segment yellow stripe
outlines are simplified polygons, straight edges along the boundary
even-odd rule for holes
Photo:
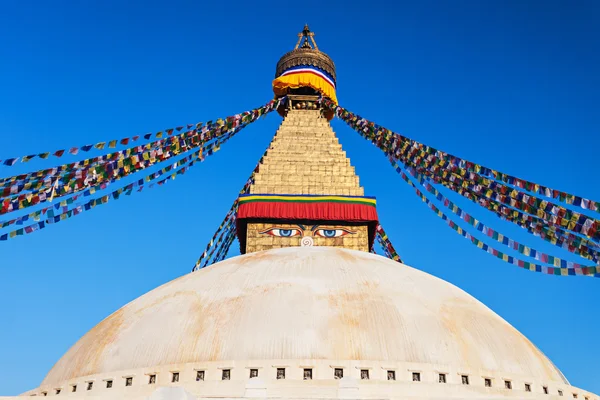
[[[364,198],[359,197],[355,198],[342,197],[338,196],[292,196],[263,195],[259,196],[245,196],[240,198],[240,202],[256,200],[265,200],[263,199],[273,200],[323,200],[344,201],[351,202],[355,201],[366,202],[373,204],[376,204],[376,199]]]
[[[308,86],[320,92],[324,95],[329,98],[337,105],[338,103],[335,90],[331,85],[331,84],[324,79],[314,74],[308,73],[295,73],[297,74],[281,76],[275,79],[272,84],[274,93],[279,96],[287,94],[288,89],[295,89]]]

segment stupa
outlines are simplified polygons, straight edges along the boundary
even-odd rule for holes
[[[335,65],[317,46],[312,32],[305,26],[294,49],[279,61],[273,88],[276,96],[287,96],[288,101],[279,111],[284,117],[248,194],[240,197],[237,224],[242,255],[193,272],[161,286],[117,310],[88,332],[55,364],[39,387],[23,395],[108,399],[496,399],[557,399],[563,397],[597,400],[598,396],[570,385],[564,375],[538,348],[506,321],[461,289],[419,270],[370,253],[378,220],[375,197],[367,197],[352,166],[328,122],[331,117],[319,107],[319,95],[335,101]]]

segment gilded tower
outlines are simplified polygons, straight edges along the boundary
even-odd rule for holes
[[[248,194],[240,197],[240,206],[238,212],[238,233],[243,253],[293,246],[323,246],[340,247],[370,252],[375,232],[377,217],[374,198],[365,196],[355,171],[337,139],[329,123],[333,115],[322,109],[320,100],[323,96],[337,103],[335,91],[336,83],[334,62],[327,55],[318,49],[313,33],[306,26],[299,36],[295,49],[283,56],[278,62],[273,86],[276,97],[287,96],[287,102],[279,111],[284,118],[260,165]]]

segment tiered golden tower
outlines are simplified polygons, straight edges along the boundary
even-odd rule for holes
[[[377,219],[374,198],[365,196],[356,174],[329,123],[332,114],[321,108],[320,97],[331,98],[335,85],[335,70],[331,58],[317,49],[312,32],[305,26],[295,50],[283,56],[278,65],[274,88],[276,95],[287,96],[286,106],[279,110],[284,119],[259,167],[248,195],[240,196],[240,208],[238,212],[238,232],[242,253],[253,252],[291,246],[321,246],[340,247],[364,251],[371,250]]]

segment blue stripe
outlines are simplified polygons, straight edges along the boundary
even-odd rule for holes
[[[313,69],[322,73],[332,80],[332,82],[336,83],[336,80],[327,72],[321,69],[314,66],[308,65],[301,65],[299,66],[295,66],[287,69],[282,73],[299,69]]]

